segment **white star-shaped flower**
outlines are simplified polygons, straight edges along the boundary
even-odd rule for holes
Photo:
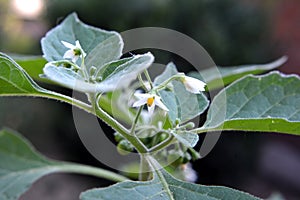
[[[85,57],[86,55],[86,54],[83,50],[78,40],[77,39],[74,46],[73,44],[63,41],[61,41],[63,45],[67,48],[69,48],[70,49],[66,51],[63,57],[63,58],[67,59],[71,59],[73,63],[74,62],[75,63],[79,58],[81,56]]]
[[[162,102],[160,97],[154,94],[144,93],[135,93],[134,96],[135,96],[139,99],[133,104],[133,107],[138,107],[142,105],[146,104],[148,109],[149,114],[152,115],[154,111],[156,105],[165,111],[169,111],[169,110]]]
[[[188,91],[195,94],[200,94],[200,91],[205,91],[205,89],[206,83],[205,83],[202,81],[195,78],[190,77],[188,76],[184,76],[181,80],[185,87],[187,91]]]

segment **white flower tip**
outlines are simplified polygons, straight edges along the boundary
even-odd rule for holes
[[[70,43],[69,43],[65,41],[61,41],[61,42],[65,47],[70,49],[74,49],[75,46]]]
[[[205,83],[202,81],[198,79],[186,76],[185,76],[182,81],[187,91],[188,91],[195,94],[200,94],[200,91],[205,91],[205,89],[206,83]]]
[[[79,48],[81,48],[81,46],[78,39],[77,41],[76,39],[75,44],[75,46]]]

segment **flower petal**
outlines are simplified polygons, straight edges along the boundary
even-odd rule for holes
[[[70,49],[74,49],[77,47],[72,44],[64,41],[63,41],[61,41],[64,46]]]
[[[75,56],[72,58],[72,62],[75,63],[76,63],[77,59],[78,61],[79,56]]]
[[[154,113],[155,105],[155,104],[154,102],[151,106],[147,106],[148,108],[148,112],[150,116]]]
[[[156,97],[154,101],[155,101],[155,105],[156,105],[162,109],[166,111],[170,111],[169,110],[162,102],[158,96],[158,98]]]
[[[75,57],[74,52],[74,51],[70,49],[71,50],[67,50],[64,55],[63,58],[68,59],[73,59]]]
[[[76,40],[75,43],[76,48],[81,49],[82,49],[80,44],[78,40]]]
[[[147,98],[144,98],[140,99],[138,101],[134,102],[135,103],[131,106],[133,107],[138,107],[147,103]]]
[[[78,40],[76,40],[75,45],[76,49],[80,49],[80,51],[84,58],[86,55],[86,54],[83,50],[83,49],[80,44]]]
[[[135,91],[134,96],[140,99],[142,98],[146,98],[146,99],[152,96],[153,95],[151,95],[147,93],[142,93],[136,92]]]

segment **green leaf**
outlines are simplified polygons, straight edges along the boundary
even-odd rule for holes
[[[205,186],[181,181],[173,177],[164,170],[161,170],[154,174],[153,180],[149,181],[142,182],[138,181],[125,181],[111,186],[106,188],[94,189],[84,192],[80,196],[81,200],[105,200],[120,199],[121,196],[123,200],[178,200],[184,199],[193,200],[236,200],[240,199],[247,200],[258,200],[260,199],[246,193],[229,188],[220,186]]]
[[[22,95],[38,93],[43,91],[43,89],[36,84],[29,76],[25,71],[23,68],[22,68],[10,58],[4,54],[0,53],[0,95],[17,95],[24,94]]]
[[[217,89],[225,85],[225,86],[242,77],[249,74],[258,74],[275,69],[276,68],[277,68],[286,62],[287,58],[288,57],[284,56],[273,62],[267,64],[245,65],[229,67],[223,67],[211,68],[204,70],[200,71],[200,73],[194,72],[189,73],[189,77],[190,76],[203,80],[202,76],[203,77],[205,77],[205,80],[210,90],[215,89]]]
[[[123,102],[129,101],[128,100],[128,95],[124,95],[124,91],[116,90],[117,91],[106,93],[107,94],[101,96],[99,103],[100,106],[103,110],[116,119],[125,123],[126,124],[131,125],[136,115],[136,110],[132,107],[128,106],[128,104]]]
[[[44,89],[37,85],[25,71],[22,67],[21,67],[13,60],[5,54],[0,53],[0,96],[36,96],[45,98],[49,98],[62,101],[78,107],[90,112],[90,106],[82,102],[67,96],[54,92]]]
[[[74,45],[76,40],[79,41],[83,49],[87,55],[85,59],[85,63],[88,68],[92,66],[100,67],[106,63],[119,59],[122,54],[123,44],[122,38],[117,32],[111,31],[106,31],[101,29],[86,25],[80,21],[75,13],[73,13],[66,17],[66,18],[62,23],[51,30],[47,33],[45,37],[41,39],[42,48],[45,58],[49,61],[54,61],[63,60],[64,53],[68,50],[60,41],[65,41]]]
[[[172,87],[173,85],[172,91],[168,90],[163,90],[159,92],[160,95],[163,101],[166,105],[170,111],[168,113],[171,120],[174,123],[176,119],[180,119],[182,123],[192,119],[204,112],[208,106],[209,102],[206,97],[203,93],[197,95],[187,91],[182,83],[177,81],[172,81]],[[176,67],[173,63],[169,63],[166,67],[165,71],[159,76],[155,79],[154,84],[158,85],[172,76],[178,73]]]
[[[154,59],[153,55],[151,53],[147,53],[142,55],[136,55],[130,58],[110,63],[108,66],[113,66],[114,70],[113,71],[109,71],[106,66],[99,72],[98,76],[104,76],[105,79],[98,83],[89,83],[85,81],[81,75],[71,69],[54,65],[51,63],[46,64],[43,70],[45,76],[48,79],[65,87],[79,91],[88,93],[90,92],[94,93],[114,91],[113,90],[127,87],[138,75],[140,73],[150,66],[153,63]]]
[[[37,81],[44,82],[46,81],[48,83],[50,82],[45,79],[41,78],[40,77],[39,75],[43,73],[43,70],[42,70],[44,66],[47,62],[42,56],[34,56],[16,55],[11,55],[14,60],[28,73],[30,77]]]
[[[78,164],[74,164],[54,161],[47,159],[35,151],[29,142],[24,138],[22,136],[7,130],[1,130],[0,133],[0,188],[0,200],[12,200],[17,199],[38,179],[45,175],[56,172],[71,172],[92,175],[105,178],[116,181],[121,181],[126,180],[126,178],[108,171],[101,169]]]
[[[194,147],[197,143],[199,139],[199,136],[196,134],[192,132],[186,131],[183,132],[173,133],[174,137],[180,142],[186,146],[189,147]]]
[[[205,126],[199,129],[205,131],[220,130],[232,130],[255,131],[274,132],[294,134],[299,135],[300,125],[300,80],[298,75],[285,75],[279,72],[272,72],[268,74],[259,76],[249,75],[233,83],[219,93],[212,102],[208,112],[207,120],[204,125]]]
[[[128,57],[130,58],[119,59],[121,60],[113,61],[111,62],[106,64],[99,70],[98,71],[96,75],[96,77],[100,77],[102,79],[100,80],[104,80],[108,77],[113,73],[114,73],[114,71],[118,69],[119,66],[125,64],[125,63],[130,61],[135,58],[133,57]]]

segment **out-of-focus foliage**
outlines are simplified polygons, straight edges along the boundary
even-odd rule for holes
[[[15,1],[0,0],[0,50],[7,53],[12,52],[20,54],[40,54],[39,40],[44,34],[46,30],[46,26],[43,22],[42,18],[30,19],[24,19],[15,13],[13,9],[13,2]]]
[[[233,0],[225,0],[221,1],[213,0],[208,1],[160,0],[149,1],[145,0],[112,1],[108,0],[67,0],[63,1],[57,0],[48,1],[47,18],[52,26],[56,25],[59,19],[61,19],[71,12],[76,11],[83,21],[95,26],[110,30],[123,31],[134,28],[140,27],[151,26],[163,27],[176,30],[188,35],[199,42],[210,54],[217,64],[223,65],[233,65],[245,63],[260,62],[264,62],[271,58],[272,51],[269,47],[269,32],[267,14],[260,8],[244,2]]]

